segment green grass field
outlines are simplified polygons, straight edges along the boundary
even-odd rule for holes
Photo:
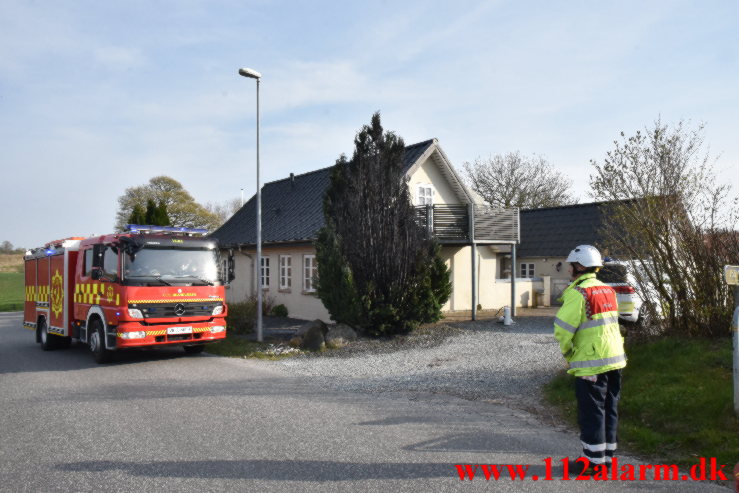
[[[719,464],[727,464],[729,472],[739,459],[739,420],[733,410],[732,373],[732,343],[729,337],[711,340],[691,340],[666,338],[646,343],[634,344],[627,348],[628,366],[624,369],[622,397],[619,407],[620,413],[619,444],[628,450],[666,464],[673,463],[683,466],[695,464],[699,457],[716,457]],[[576,425],[576,408],[573,377],[563,373],[544,388],[547,400],[558,407],[567,420]]]
[[[19,311],[23,310],[23,305],[25,297],[24,280],[24,276],[23,272],[0,272],[0,312],[15,311]]]

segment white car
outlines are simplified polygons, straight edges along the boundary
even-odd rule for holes
[[[597,278],[615,289],[618,304],[619,318],[626,322],[648,324],[649,312],[645,305],[645,300],[654,298],[655,294],[653,288],[646,296],[638,291],[638,285],[633,274],[634,269],[638,268],[638,264],[633,262],[615,261],[605,260],[604,265],[598,273]],[[654,304],[658,316],[662,314],[659,302]]]

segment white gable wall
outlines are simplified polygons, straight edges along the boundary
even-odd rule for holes
[[[452,189],[448,182],[442,174],[438,166],[434,161],[433,153],[426,158],[424,162],[413,171],[408,182],[409,190],[412,200],[413,205],[418,205],[418,186],[431,184],[434,188],[435,192],[433,199],[433,203],[446,205],[463,203]]]

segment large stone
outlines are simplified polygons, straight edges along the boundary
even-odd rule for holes
[[[335,347],[341,347],[357,339],[357,333],[348,325],[340,323],[330,328],[325,337],[325,341],[327,345]]]
[[[319,330],[324,337],[328,331],[328,327],[322,320],[316,319],[317,320],[307,322],[300,326],[296,332],[295,335],[299,337],[303,337],[307,332],[314,330]]]
[[[326,324],[319,320],[315,320],[311,322],[308,322],[299,328],[295,337],[301,339],[300,346],[301,348],[311,350],[321,350],[325,345],[325,336],[328,331]]]

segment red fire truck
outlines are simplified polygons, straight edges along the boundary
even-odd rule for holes
[[[77,339],[89,346],[95,360],[99,363],[110,361],[114,351],[129,348],[181,345],[186,353],[201,353],[205,344],[226,338],[226,309],[224,283],[233,280],[233,258],[228,258],[222,270],[217,241],[204,236],[205,230],[179,228],[129,225],[127,232],[87,238],[74,237],[51,242],[28,252],[25,258],[25,287],[24,326],[34,331],[43,350],[68,347],[72,339]]]

